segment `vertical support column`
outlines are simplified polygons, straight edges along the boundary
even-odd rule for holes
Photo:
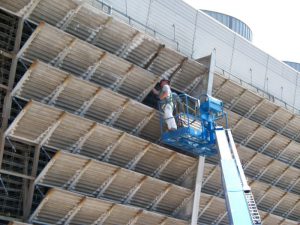
[[[198,221],[199,208],[200,204],[200,200],[202,185],[204,169],[205,161],[205,157],[200,156],[198,160],[198,164],[196,180],[194,192],[193,206],[192,210],[192,214],[191,225],[197,225]]]
[[[198,221],[199,210],[201,193],[202,185],[204,170],[205,161],[205,157],[201,156],[200,156],[198,160],[198,165],[196,179],[194,191],[194,195],[192,212],[191,225],[196,225]],[[215,66],[215,48],[211,54],[209,70],[206,86],[206,94],[211,95],[212,95]]]
[[[207,89],[206,93],[209,95],[212,95],[213,87],[213,82],[215,69],[216,59],[216,51],[214,48],[211,54],[211,57],[210,62],[208,78],[207,85]]]
[[[32,206],[34,190],[35,190],[35,179],[29,181],[29,184],[27,190],[29,191],[24,195],[23,202],[24,209],[23,212],[23,220],[26,221],[29,219],[30,214]],[[32,167],[31,174],[32,177],[36,177],[38,168],[39,157],[40,155],[41,146],[38,144],[37,146],[36,144],[34,151],[34,155]]]
[[[201,81],[196,84],[193,87],[189,92],[188,94],[196,98],[199,98],[204,94],[212,95],[213,85],[214,74],[215,70],[215,66],[216,50],[214,49],[211,54],[210,56],[207,56],[199,60],[200,63],[204,63],[203,62],[208,65],[208,74],[200,75],[199,74],[199,79],[201,75],[202,76]],[[210,60],[209,61],[209,62],[206,61]]]
[[[0,133],[0,169],[2,166],[2,161],[4,152],[5,140],[5,131],[8,125],[8,121],[10,117],[12,101],[12,98],[11,94],[13,87],[15,79],[16,72],[17,66],[18,61],[17,54],[20,48],[22,35],[23,28],[24,22],[23,18],[19,18],[15,41],[14,45],[12,61],[9,74],[8,87],[4,101],[3,108],[3,112],[2,125]]]

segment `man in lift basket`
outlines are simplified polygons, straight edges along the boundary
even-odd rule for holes
[[[173,130],[177,130],[177,127],[176,122],[173,115],[174,105],[172,97],[172,94],[170,86],[170,81],[167,79],[163,78],[160,82],[160,85],[161,91],[156,90],[154,87],[153,92],[153,93],[158,96],[159,96],[160,101],[162,101],[161,108],[164,113],[164,119],[167,125],[168,129],[168,130],[172,131]]]

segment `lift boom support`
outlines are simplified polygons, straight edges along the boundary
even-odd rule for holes
[[[237,151],[230,129],[223,129],[225,128],[216,125],[216,121],[222,118],[226,117],[226,128],[227,128],[227,117],[223,110],[223,102],[219,100],[207,95],[201,101],[185,94],[179,96],[178,103],[174,117],[178,123],[178,130],[169,132],[163,132],[163,115],[161,118],[161,129],[162,131],[161,142],[174,147],[180,150],[196,156],[211,156],[217,153],[219,154],[220,164],[222,175],[222,183],[224,191],[229,222],[233,225],[261,225],[261,219],[254,199],[244,173]],[[159,104],[166,104],[165,101]]]
[[[220,128],[215,130],[217,143],[219,151],[220,159],[220,164],[222,172],[222,182],[224,190],[226,202],[226,206],[228,211],[228,217],[231,224],[237,225],[241,224],[246,225],[261,224],[259,213],[250,188],[247,183],[246,177],[245,177],[232,136],[231,131],[227,129]]]

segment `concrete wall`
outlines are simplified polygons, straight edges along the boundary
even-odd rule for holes
[[[216,64],[219,72],[226,74],[232,79],[247,83],[271,95],[273,100],[281,103],[284,102],[286,107],[300,109],[300,73],[259,49],[242,37],[202,12],[196,10],[180,0],[106,0],[105,2],[113,6],[113,14],[140,29],[153,35],[175,49],[190,57],[197,58],[203,57],[210,54],[213,49],[216,48]],[[122,15],[116,11],[122,12]]]

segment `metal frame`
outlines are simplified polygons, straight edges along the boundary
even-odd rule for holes
[[[250,116],[251,118],[251,116],[253,113],[248,115],[250,115],[249,117],[247,115],[248,119]],[[295,160],[297,160],[297,158],[296,157],[294,161],[295,163],[296,161]],[[32,0],[32,2],[33,2],[33,1]],[[236,104],[237,104],[237,103],[236,102]],[[253,112],[253,111],[252,110],[252,112]],[[148,147],[148,149],[149,149],[149,148]],[[265,149],[265,148],[264,147],[264,149]],[[263,151],[264,151],[264,150],[263,149]],[[146,152],[147,152],[147,151],[146,150]],[[137,161],[138,161],[138,160],[137,159]],[[188,174],[188,173],[187,172],[187,174]]]

